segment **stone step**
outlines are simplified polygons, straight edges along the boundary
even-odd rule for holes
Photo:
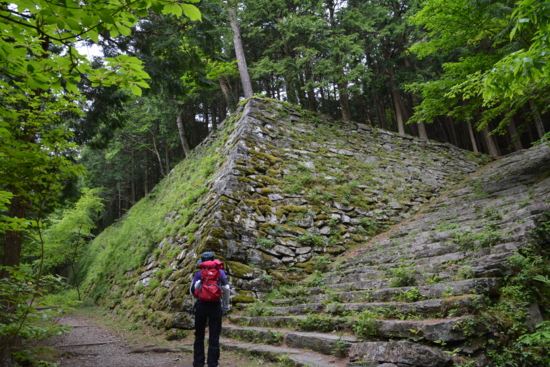
[[[284,339],[288,340],[288,335],[297,335],[290,338],[309,339],[313,337],[319,340],[324,335],[334,338],[334,335],[317,333],[292,332],[279,329],[275,330],[271,328],[284,326],[288,328],[299,328],[310,331],[336,332],[343,330],[349,330],[363,323],[363,330],[360,337],[404,338],[417,339],[421,338],[430,342],[453,342],[466,340],[470,335],[483,335],[486,331],[480,324],[475,321],[475,317],[470,315],[458,317],[441,319],[405,320],[364,319],[360,317],[319,317],[313,316],[295,316],[249,317],[235,316],[231,318],[231,322],[240,325],[247,325],[239,327],[224,326],[223,336],[250,341],[256,340],[268,344],[281,345]],[[329,341],[319,345],[334,352],[334,348],[342,348],[342,340],[355,343],[355,339],[347,340],[341,335],[336,341],[336,345],[329,345]]]
[[[450,251],[454,247],[460,247],[460,245],[442,246],[455,240],[451,234],[459,234],[465,230],[465,228],[459,228],[445,231],[441,231],[436,227],[409,237],[407,232],[395,239],[387,239],[378,241],[376,245],[363,250],[362,254],[357,258],[341,265],[341,269],[346,269],[364,265],[369,265],[387,262],[396,261],[391,257],[398,253],[402,257],[406,254],[413,255],[417,258],[435,256]],[[508,214],[506,218],[496,223],[502,236],[508,242],[525,242],[524,236],[535,227],[538,218],[542,209],[545,205],[536,205],[519,210],[524,211],[522,215]],[[487,230],[489,224],[494,225],[494,222],[488,221],[479,223],[479,229],[475,231],[467,228],[472,234]]]
[[[416,253],[420,247],[426,246],[430,248],[438,247],[442,243],[450,242],[453,238],[453,234],[457,234],[466,230],[475,233],[486,230],[490,227],[498,230],[508,242],[514,241],[523,243],[525,240],[523,236],[535,227],[535,223],[541,212],[550,208],[547,204],[541,203],[537,203],[521,209],[516,212],[508,213],[503,215],[503,219],[498,221],[482,220],[478,219],[474,230],[463,225],[459,228],[443,231],[440,228],[440,222],[439,217],[435,222],[434,227],[412,235],[408,235],[413,232],[413,228],[402,229],[402,233],[393,234],[398,238],[387,238],[377,242],[377,246],[372,246],[363,250],[360,256],[355,259],[341,265],[342,269],[358,266],[363,264],[370,265],[375,261],[377,256],[387,256],[388,251],[399,251],[402,255],[408,252]],[[453,224],[457,225],[457,220],[453,220]],[[419,226],[416,220],[415,225]]]
[[[363,365],[367,366],[385,363],[392,364],[397,366],[418,367],[446,367],[453,365],[451,355],[441,350],[416,343],[405,341],[398,341],[396,342],[371,342],[355,343],[350,350],[350,362],[354,363],[358,366]]]
[[[224,325],[222,328],[222,336],[245,341],[278,345],[284,344],[288,347],[293,348],[307,349],[327,355],[331,355],[337,357],[346,357],[352,343],[357,342],[357,337],[349,335],[339,335],[314,332],[306,332],[283,330],[255,327],[242,327],[230,325]]]
[[[378,283],[384,286],[382,280],[389,278],[401,268],[406,269],[409,273],[418,273],[417,280],[423,279],[422,274],[426,272],[434,273],[449,272],[449,268],[456,268],[455,271],[462,267],[467,266],[478,267],[476,270],[480,277],[494,276],[496,269],[501,270],[495,275],[500,276],[507,275],[509,270],[505,263],[508,258],[514,254],[519,244],[515,242],[498,245],[493,247],[467,252],[456,252],[444,255],[410,261],[403,261],[398,263],[382,264],[378,266],[364,266],[353,269],[346,270],[343,274],[336,272],[328,273],[322,278],[327,285],[326,288],[332,289],[339,288],[346,289],[351,286],[362,286],[367,287],[358,289],[374,288],[370,284],[374,285]],[[360,285],[356,282],[367,282]],[[318,293],[314,289],[311,293]]]
[[[425,285],[436,282],[446,282],[468,278],[503,277],[512,273],[512,268],[507,264],[507,260],[514,255],[514,252],[507,252],[503,253],[488,255],[458,264],[437,264],[425,266],[420,266],[408,268],[396,268],[391,270],[378,272],[367,272],[353,277],[363,280],[330,284],[323,287],[308,288],[307,291],[312,295],[334,292],[369,290],[392,287],[401,285],[405,282],[410,285],[418,286]],[[407,279],[396,277],[398,272],[403,272],[401,277],[407,277]],[[367,279],[372,277],[378,277],[378,279]],[[350,276],[341,278],[347,280]]]
[[[369,310],[379,312],[383,309],[389,317],[397,317],[400,315],[416,315],[424,317],[447,317],[451,311],[455,316],[470,313],[475,313],[476,309],[484,306],[483,296],[479,295],[468,294],[463,296],[433,299],[408,303],[399,302],[349,303],[338,303],[334,304],[320,303],[313,303],[282,307],[266,307],[264,311],[267,313],[277,315],[303,315],[312,312],[324,312],[336,315],[341,315],[347,313],[356,313],[365,310]]]
[[[450,296],[458,296],[470,294],[498,295],[499,281],[497,278],[477,278],[457,281],[445,282],[415,287],[405,287],[383,288],[370,291],[342,292],[335,292],[331,294],[320,294],[312,296],[300,297],[289,299],[276,299],[269,301],[276,306],[286,306],[310,303],[321,303],[326,300],[328,303],[332,299],[345,303],[351,303],[381,301],[383,302],[392,301],[398,301],[413,302],[425,299],[429,299],[444,298]]]
[[[268,345],[262,345],[221,338],[220,343],[221,347],[226,351],[243,352],[250,355],[261,357],[274,362],[278,362],[290,367],[333,367],[338,364],[341,360],[336,358],[294,348],[272,346]]]
[[[394,254],[389,251],[382,258],[366,258],[361,266],[344,270],[338,270],[326,274],[324,278],[329,283],[345,282],[353,280],[365,280],[363,279],[352,278],[364,272],[369,272],[371,276],[375,276],[379,273],[371,273],[371,272],[400,267],[420,267],[426,265],[444,264],[450,262],[468,261],[470,259],[474,259],[489,255],[515,251],[521,243],[513,240],[507,242],[484,248],[477,249],[472,251],[465,251],[465,246],[456,244],[448,246],[438,243],[438,247],[430,248],[418,247],[412,252]]]

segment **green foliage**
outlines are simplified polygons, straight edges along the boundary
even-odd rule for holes
[[[550,321],[545,321],[538,325],[535,332],[531,334],[525,334],[518,338],[514,346],[518,352],[520,352],[522,357],[527,363],[524,362],[524,366],[545,366],[550,365]]]
[[[145,260],[153,254],[162,238],[167,235],[165,228],[167,214],[181,211],[189,214],[171,220],[168,224],[173,232],[182,229],[188,235],[188,246],[194,239],[194,232],[198,228],[194,220],[201,203],[199,193],[204,193],[205,184],[211,173],[210,169],[205,171],[204,167],[216,167],[221,160],[221,156],[213,151],[218,147],[212,145],[205,148],[200,155],[193,154],[174,170],[173,175],[181,178],[182,185],[175,185],[167,178],[156,186],[157,199],[150,197],[142,200],[128,211],[123,221],[108,228],[95,238],[87,248],[86,256],[82,258],[79,267],[91,298],[96,302],[100,303],[109,298],[111,286],[127,279],[127,272],[141,268]],[[159,259],[163,259],[172,249],[168,247],[159,252]],[[185,200],[190,206],[182,208],[181,203]],[[155,287],[148,286],[145,291],[152,292]],[[215,144],[224,144],[222,139]]]
[[[0,356],[4,361],[12,353],[20,358],[25,356],[24,350],[11,348],[16,337],[25,340],[37,340],[56,335],[68,330],[67,326],[59,326],[56,321],[63,313],[69,310],[68,304],[59,304],[54,308],[38,310],[37,306],[41,305],[44,296],[49,290],[54,291],[62,287],[62,279],[51,276],[42,277],[39,283],[36,283],[36,278],[31,276],[28,272],[0,266],[0,270],[9,272],[9,277],[0,279],[0,297],[3,301],[0,305],[0,334],[4,340],[0,347]]]
[[[319,270],[317,267],[316,270],[307,278],[305,283],[307,287],[320,287],[324,285],[325,283],[323,276],[322,270]]]
[[[257,245],[265,249],[269,249],[273,248],[276,244],[276,243],[275,239],[261,238],[257,238],[256,241]]]
[[[319,235],[314,235],[308,232],[303,235],[296,238],[296,240],[299,244],[307,246],[320,246],[324,245],[324,237]]]
[[[504,134],[506,127],[521,108],[528,104],[536,115],[536,106],[548,105],[548,95],[545,90],[550,74],[547,64],[547,53],[550,48],[544,32],[548,30],[548,18],[544,6],[530,0],[520,1],[515,4],[505,1],[479,2],[472,3],[464,0],[442,1],[443,0],[422,1],[422,9],[412,17],[412,21],[428,30],[430,36],[427,41],[418,42],[410,48],[421,57],[432,55],[444,55],[452,61],[443,64],[444,73],[435,80],[409,84],[408,90],[421,94],[424,99],[409,122],[433,122],[436,116],[446,115],[461,121],[472,121],[477,111],[482,110],[481,118],[475,123],[480,132],[493,121],[499,119],[499,126],[492,132]],[[461,11],[469,8],[469,21],[464,22],[465,15]],[[459,57],[450,57],[458,52]]]
[[[309,314],[305,317],[299,319],[299,326],[300,330],[309,331],[315,331],[330,332],[339,330],[343,328],[341,320],[335,318],[329,314]]]
[[[414,270],[407,268],[395,268],[391,270],[391,274],[392,278],[391,287],[404,287],[411,286],[415,285],[416,281],[414,274]]]
[[[356,320],[356,322],[352,325],[352,329],[357,335],[367,341],[371,336],[377,336],[379,327],[377,321],[377,320],[383,316],[378,310],[374,310],[364,309],[359,315]]]
[[[373,219],[364,217],[359,219],[360,223],[362,227],[366,232],[367,234],[372,235],[376,234],[377,230],[377,222]]]
[[[36,261],[34,265],[37,270],[41,266],[47,271],[59,266],[66,266],[70,267],[73,279],[73,283],[77,288],[80,298],[79,284],[81,279],[77,279],[77,273],[74,267],[84,252],[84,247],[93,237],[92,230],[96,228],[95,221],[98,217],[103,207],[102,201],[99,197],[100,189],[85,189],[82,195],[76,203],[71,207],[66,209],[57,216],[50,217],[51,223],[43,232],[44,244],[44,258]]]
[[[315,256],[312,261],[315,269],[318,271],[324,272],[324,271],[328,270],[329,267],[332,262],[332,261],[329,256]]]
[[[253,317],[256,316],[268,316],[272,314],[270,311],[266,310],[266,304],[263,302],[257,299],[255,299],[253,303],[249,305],[247,305],[246,309],[244,311],[244,315]]]

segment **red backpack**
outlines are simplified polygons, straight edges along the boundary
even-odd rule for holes
[[[219,302],[222,296],[222,290],[219,283],[221,276],[220,270],[223,269],[223,264],[218,260],[209,260],[200,264],[201,270],[201,284],[195,289],[194,294],[200,301],[207,302]]]

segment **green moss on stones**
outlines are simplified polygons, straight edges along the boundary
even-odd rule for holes
[[[249,178],[245,177],[239,176],[237,178],[238,181],[242,182],[252,185],[256,184],[255,183],[255,182]]]
[[[239,278],[245,278],[253,273],[253,268],[250,267],[244,264],[238,262],[228,261],[227,262],[228,268],[232,275]]]
[[[303,269],[304,272],[309,273],[313,273],[314,269],[314,265],[312,261],[306,261],[308,262],[300,263],[296,264],[295,266],[299,268]]]
[[[285,206],[281,206],[277,208],[276,213],[277,219],[281,219],[282,216],[290,213],[307,212],[307,208],[302,206],[292,205],[289,205]]]
[[[282,159],[266,153],[262,152],[258,152],[254,150],[249,151],[254,159],[260,159],[266,161],[267,161],[272,165],[283,161]]]
[[[256,180],[260,183],[262,183],[270,185],[274,185],[278,186],[283,184],[283,182],[279,180],[273,178],[266,175],[258,175],[257,177],[256,175]]]
[[[225,238],[225,230],[221,229],[223,228],[216,227],[212,227],[210,230],[210,234],[215,237],[220,238]]]
[[[256,172],[256,170],[252,168],[238,166],[234,168],[244,174],[251,175],[255,174]]]
[[[250,303],[254,302],[255,299],[253,293],[248,291],[244,291],[240,290],[238,295],[237,295],[232,298],[232,302],[236,304],[241,303]]]

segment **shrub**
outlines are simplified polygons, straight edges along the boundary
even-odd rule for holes
[[[276,242],[274,239],[262,238],[257,238],[256,241],[257,245],[265,249],[269,249],[273,248],[276,244]]]
[[[314,236],[310,233],[307,233],[302,236],[296,238],[296,240],[299,244],[303,245],[314,246],[319,246],[324,245],[324,237],[319,235]]]

